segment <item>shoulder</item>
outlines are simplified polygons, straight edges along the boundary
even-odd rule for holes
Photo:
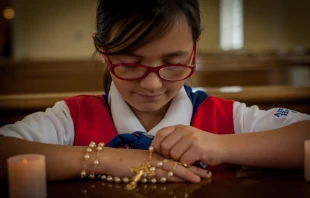
[[[68,107],[72,118],[75,122],[79,119],[86,117],[95,117],[100,115],[101,114],[109,113],[110,109],[109,105],[108,104],[108,99],[107,94],[103,95],[80,95],[67,98],[64,99],[64,101]]]
[[[99,101],[103,99],[104,99],[104,95],[76,95],[78,96],[74,96],[66,98],[63,100],[67,103],[83,103],[87,101],[87,102],[90,101]]]
[[[72,145],[74,137],[74,127],[72,119],[68,107],[63,100],[56,103],[53,107],[45,109],[45,112],[37,112],[29,115],[24,118],[20,121],[13,124],[7,125],[0,128],[0,134],[6,136],[14,137],[23,139],[31,141],[35,141],[45,143],[57,144]]]
[[[189,98],[193,104],[195,106],[194,104],[199,103],[199,104],[203,102],[203,101],[209,97],[207,93],[203,90],[199,88],[193,88],[189,86],[185,85],[184,84],[184,88]]]
[[[219,104],[228,102],[231,103],[232,101],[233,100],[229,100],[222,98],[216,97],[208,95],[208,93],[202,88],[193,88],[189,86],[185,85],[184,84],[184,88],[186,92],[194,107],[197,106],[201,105],[201,104],[206,102],[211,103]]]
[[[107,105],[108,107],[108,94],[103,94],[105,95],[79,95],[67,98],[64,99],[65,104],[66,103],[70,110],[73,108],[81,107],[94,106],[98,105],[102,106],[103,105]]]

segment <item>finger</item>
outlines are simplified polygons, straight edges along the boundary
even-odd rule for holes
[[[149,180],[153,178],[157,178],[155,179],[160,182],[160,181],[163,177],[167,180],[165,181],[178,182],[182,182],[187,181],[183,179],[174,175],[170,176],[169,173],[172,169],[173,163],[172,161],[165,159],[160,160],[162,161],[157,161],[157,163],[156,164],[154,160],[152,163],[152,167],[155,167],[156,173],[156,175],[151,177],[148,177],[148,181]]]
[[[170,154],[171,158],[177,161],[181,160],[180,159],[186,152],[191,146],[192,142],[188,140],[189,139],[185,136],[181,136],[181,139],[176,143],[174,145],[170,150]],[[192,154],[195,155],[195,154],[196,153]],[[171,134],[169,137],[170,138]]]
[[[203,169],[195,166],[192,166],[189,168],[188,169],[197,175],[203,178],[211,178],[212,176],[212,172],[208,170]]]
[[[177,162],[170,160],[169,161],[166,160],[162,161],[160,166],[156,166],[161,168],[157,168],[158,170],[162,169],[162,170],[166,171],[166,175],[168,180],[177,181],[189,181],[195,183],[199,182],[200,181],[200,177],[198,176],[193,172],[187,168],[182,167],[184,166],[179,166],[177,163]],[[172,176],[171,174],[172,172]]]
[[[168,172],[169,175],[171,171],[174,174],[172,175],[177,177],[193,183],[197,183],[200,182],[200,176],[197,175],[189,169],[179,165],[175,162],[174,161],[170,161],[168,162],[163,164],[162,169]]]
[[[152,144],[155,150],[155,152],[159,153],[163,153],[161,151],[161,144],[162,142],[166,137],[167,136],[174,131],[175,127],[176,126],[169,126],[171,127],[166,127],[162,129],[159,130],[155,136],[152,142]]]
[[[183,163],[189,164],[193,164],[195,162],[199,160],[200,151],[196,149],[195,148],[192,143],[190,146],[180,158],[180,161]]]
[[[171,154],[172,148],[177,145],[179,145],[179,142],[182,138],[184,134],[180,131],[176,133],[175,130],[173,131],[163,139],[160,145],[161,154],[165,157],[169,159],[171,158],[176,159],[171,156]],[[174,155],[176,156],[180,156],[178,151],[176,149]],[[181,148],[180,146],[179,148]]]
[[[196,174],[187,168],[185,168],[182,166],[177,165],[176,169],[175,169],[174,173],[176,176],[186,180],[193,183],[196,183],[200,182],[201,179],[200,176]]]
[[[157,178],[155,179],[159,182],[161,182],[161,179],[164,178],[167,180],[165,181],[174,182],[183,182],[187,181],[185,180],[184,179],[177,176],[176,175],[170,176],[168,174],[169,171],[164,170],[160,168],[157,168],[156,171],[156,176],[154,177],[149,178],[149,180],[152,178]]]

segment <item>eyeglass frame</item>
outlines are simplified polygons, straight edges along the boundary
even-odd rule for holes
[[[109,56],[107,55],[106,54],[107,60],[108,68],[111,73],[119,79],[129,81],[140,80],[145,78],[149,73],[154,72],[160,79],[173,82],[180,81],[184,80],[188,78],[194,73],[196,66],[196,41],[193,46],[193,52],[194,54],[193,59],[193,63],[192,65],[180,64],[164,64],[156,67],[152,67],[141,64],[127,63],[120,63],[112,64],[112,62]],[[190,74],[184,78],[177,80],[170,80],[162,78],[159,73],[160,69],[168,67],[176,67],[174,66],[190,68],[191,70]],[[128,79],[119,77],[116,73],[115,74],[114,68],[118,66],[129,66],[141,67],[146,69],[146,72],[142,76],[138,78]]]

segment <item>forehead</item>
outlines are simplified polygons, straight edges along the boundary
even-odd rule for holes
[[[177,51],[182,50],[191,51],[193,46],[192,32],[190,27],[186,21],[184,20],[178,20],[164,35],[155,40],[150,42],[134,51],[135,53],[142,54],[153,54],[164,53],[168,53],[172,51]]]

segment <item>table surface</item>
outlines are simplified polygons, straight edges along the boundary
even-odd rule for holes
[[[297,198],[301,197],[306,198],[310,198],[310,183],[305,180],[302,170],[262,170],[258,169],[254,170],[247,170],[242,169],[238,170],[234,170],[218,172],[214,173],[212,178],[208,180],[202,180],[199,184],[183,183],[149,184],[139,184],[135,190],[129,191],[125,190],[125,184],[120,184],[104,182],[99,180],[73,180],[57,182],[48,182],[47,189],[48,198],[54,198],[71,197],[80,198],[113,197],[124,197],[128,198],[135,197],[141,198],[146,197],[154,198],[197,197],[206,197],[210,198],[215,197],[227,197],[232,198],[236,197],[240,198],[247,197],[290,197]],[[0,197],[8,197],[8,186],[7,182],[2,182],[1,185]]]

